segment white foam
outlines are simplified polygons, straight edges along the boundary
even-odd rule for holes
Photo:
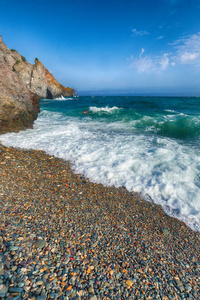
[[[83,174],[88,177],[91,181],[101,183],[107,185],[124,186],[130,191],[137,191],[148,195],[155,202],[162,205],[166,212],[186,222],[192,229],[200,231],[200,152],[196,150],[180,144],[176,140],[163,137],[158,137],[151,135],[139,134],[141,135],[126,134],[123,123],[118,122],[105,126],[105,123],[92,120],[88,118],[78,120],[77,118],[64,117],[61,113],[53,113],[42,111],[33,129],[29,129],[25,131],[17,133],[8,133],[0,136],[0,140],[4,145],[25,148],[41,149],[50,154],[73,162],[75,171]]]
[[[61,96],[53,99],[52,100],[66,101],[69,100],[74,100],[76,99],[73,99],[78,97],[76,96],[73,97],[75,98],[69,97],[64,97],[62,94]]]
[[[66,100],[66,99],[62,94],[61,96],[53,99],[54,100]]]
[[[111,113],[115,111],[121,109],[117,107],[116,106],[112,107],[107,107],[109,106],[103,107],[97,107],[93,106],[95,107],[90,107],[89,110],[96,113],[97,112],[102,112]]]
[[[167,112],[179,113],[177,111],[168,109],[165,109],[166,113]]]
[[[62,94],[61,96],[53,99],[54,100],[64,101],[69,100],[74,100],[74,98],[70,97],[64,97]]]

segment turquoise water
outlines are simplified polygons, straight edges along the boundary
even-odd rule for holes
[[[107,97],[95,97],[62,98],[53,100],[41,100],[41,112],[32,130],[28,130],[18,133],[4,134],[0,138],[3,144],[26,148],[41,149],[52,155],[60,157],[73,163],[74,170],[85,175],[92,181],[106,185],[125,186],[128,190],[141,192],[147,200],[160,204],[167,213],[184,221],[192,228],[200,231],[200,98],[146,97],[123,97],[119,96]],[[87,114],[83,113],[86,108]]]
[[[92,120],[97,120],[106,124],[110,124],[116,122],[123,122],[127,130],[134,130],[135,133],[139,133],[144,132],[150,134],[156,134],[160,136],[173,138],[182,140],[186,140],[198,145],[200,138],[200,98],[183,98],[153,97],[111,97],[80,97],[76,100],[68,101],[60,101],[58,106],[58,101],[46,100],[42,100],[41,105],[42,110],[55,112],[59,112],[66,116],[81,119],[86,117],[83,113],[86,108],[88,114],[87,116]]]

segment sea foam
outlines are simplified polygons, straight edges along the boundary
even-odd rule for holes
[[[57,97],[52,100],[66,100],[66,98],[62,95],[59,97]]]
[[[70,97],[64,97],[62,94],[61,96],[53,99],[51,100],[56,100],[63,101],[70,100],[74,100],[74,98]],[[45,99],[44,98],[44,100],[45,100]],[[47,99],[46,98],[46,100],[47,100]]]
[[[155,203],[160,204],[169,215],[177,217],[187,223],[192,229],[200,231],[200,157],[199,152],[194,149],[188,148],[187,144],[181,144],[177,140],[162,136],[145,134],[145,131],[139,134],[133,134],[126,131],[124,123],[118,122],[111,123],[107,126],[102,122],[87,117],[78,119],[74,117],[67,117],[60,113],[45,111],[43,110],[36,122],[33,130],[29,129],[18,133],[8,133],[0,136],[0,140],[4,145],[25,148],[30,148],[43,150],[50,154],[72,162],[75,171],[81,173],[92,181],[106,185],[122,186],[131,191],[136,191],[148,196],[147,199],[152,199]],[[106,108],[100,108],[101,111]]]
[[[103,107],[97,107],[93,106],[95,107],[91,107],[88,109],[92,112],[96,112],[94,113],[98,112],[102,112],[111,113],[115,111],[121,109],[115,106],[113,107],[107,107],[109,106]]]

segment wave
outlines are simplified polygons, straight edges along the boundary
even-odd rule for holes
[[[164,112],[169,113],[173,115],[174,115],[177,114],[175,115],[180,114],[178,111],[171,109],[165,109]],[[182,113],[181,114],[182,116]]]
[[[62,94],[61,96],[53,99],[54,100],[66,100],[66,99]]]
[[[47,118],[41,116],[36,122],[35,129],[30,129],[17,133],[10,133],[0,136],[0,141],[7,146],[11,146],[43,150],[50,154],[72,162],[76,172],[81,173],[87,177],[92,181],[111,186],[113,185],[117,187],[122,186],[130,191],[134,191],[149,195],[154,202],[163,206],[164,210],[170,215],[183,220],[192,228],[200,231],[200,211],[199,194],[200,190],[199,173],[198,167],[200,163],[199,155],[193,150],[185,146],[181,146],[177,142],[170,139],[161,137],[157,138],[148,137],[142,134],[137,136],[125,135],[119,131],[114,132],[100,123],[95,123],[88,121],[86,123],[80,122],[74,119],[64,121],[59,118],[51,119],[47,122]]]
[[[119,110],[122,109],[115,106],[111,107],[105,106],[107,107],[98,107],[92,106],[94,107],[89,107],[89,110],[95,113],[100,112],[112,113],[117,110]]]
[[[162,108],[157,112],[138,109],[122,109],[124,103],[111,102],[107,107],[107,103],[99,102],[92,100],[88,105],[88,98],[84,101],[56,102],[44,103],[38,118],[35,122],[34,129],[29,129],[16,133],[10,133],[0,136],[1,142],[7,146],[11,146],[44,150],[49,154],[72,162],[75,172],[83,174],[92,181],[111,186],[122,186],[131,191],[136,191],[146,195],[146,199],[161,205],[168,214],[184,221],[193,229],[200,231],[200,151],[199,147],[200,133],[200,115],[181,115],[180,112],[174,114],[170,112],[164,115]],[[91,112],[89,117],[81,113],[85,107]],[[71,107],[75,108],[71,113]]]
[[[131,127],[139,131],[146,131],[154,133],[160,136],[184,140],[190,138],[195,138],[200,137],[200,117],[188,116],[180,114],[179,115],[157,116],[142,116],[138,119],[134,119],[130,120]]]
[[[38,120],[36,121],[39,122],[44,122],[44,120],[46,124],[47,120],[50,120],[50,122],[53,117],[53,120],[59,119],[64,117],[63,113],[61,112],[50,111],[43,109],[41,109]],[[43,119],[45,118],[46,120]]]
[[[61,96],[53,99],[51,100],[56,100],[63,101],[70,100],[74,100],[74,98],[70,97],[65,97],[61,95]],[[77,98],[76,96],[75,98]]]
[[[199,118],[189,117],[181,117],[183,118],[179,118],[173,121],[170,121],[170,120],[163,123],[159,126],[159,129],[158,134],[162,134],[161,135],[173,138],[181,139],[192,138],[200,136],[200,122]]]

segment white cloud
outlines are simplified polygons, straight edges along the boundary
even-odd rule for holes
[[[180,58],[182,63],[185,64],[190,63],[197,59],[199,55],[200,54],[196,52],[196,53],[185,52],[181,54]]]
[[[163,55],[158,57],[153,57],[146,55],[144,56],[145,49],[143,48],[142,48],[140,53],[139,58],[134,59],[133,55],[132,57],[131,55],[131,62],[130,67],[136,69],[139,73],[143,73],[158,72],[166,70],[169,64],[168,52]]]
[[[140,54],[136,57],[131,56],[131,60],[130,67],[137,70],[140,73],[158,73],[163,72],[170,67],[178,67],[178,65],[184,65],[188,64],[200,68],[200,32],[189,36],[180,38],[171,43],[167,45],[171,47],[170,52],[165,52],[162,54],[156,56],[151,54],[151,55],[146,54],[144,48],[142,48]]]
[[[153,70],[154,70],[154,65],[152,59],[149,57],[145,56],[144,58],[140,58],[139,60],[135,60],[132,64],[132,68],[136,68],[139,73],[147,73]]]
[[[145,51],[145,49],[143,48],[141,49],[140,58],[142,56]]]
[[[146,49],[142,48],[138,59],[134,59],[133,55],[132,57],[131,55],[131,63],[130,67],[135,69],[140,73],[147,73],[151,71],[154,67],[154,65],[152,59],[150,57],[146,56],[143,57],[145,50]]]
[[[167,69],[167,68],[169,64],[169,60],[168,55],[166,52],[162,58],[161,57],[159,62],[160,66],[160,69],[163,70]]]
[[[179,39],[168,45],[174,46],[174,48],[176,51],[176,60],[180,62],[182,64],[192,64],[199,65],[200,61],[200,32],[197,33],[180,39]]]
[[[148,35],[150,34],[146,31],[139,31],[136,29],[132,29],[132,32],[134,36],[143,36]]]
[[[164,39],[164,36],[160,36],[156,38],[159,40]]]

